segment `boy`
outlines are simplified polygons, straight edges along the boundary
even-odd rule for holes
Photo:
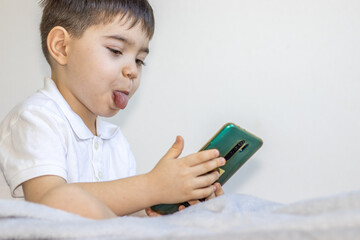
[[[111,117],[126,106],[129,100],[139,86],[142,66],[149,51],[148,46],[154,30],[154,20],[151,5],[145,0],[62,0],[42,0],[44,9],[41,25],[42,45],[44,54],[51,68],[51,79],[46,79],[44,88],[13,109],[0,125],[0,165],[14,197],[23,197],[27,200],[95,219],[109,218],[128,214],[147,208],[146,212],[151,216],[158,215],[149,209],[150,206],[161,203],[175,203],[188,201],[192,204],[198,203],[196,199],[209,198],[223,194],[220,184],[214,182],[220,177],[216,169],[225,164],[225,160],[219,157],[218,150],[208,150],[178,159],[183,149],[183,138],[177,137],[173,145],[152,171],[146,174],[135,176],[135,161],[127,142],[118,127],[100,120],[97,116]]]

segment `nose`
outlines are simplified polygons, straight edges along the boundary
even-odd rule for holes
[[[138,69],[136,65],[136,63],[128,63],[123,67],[122,72],[123,76],[127,78],[132,80],[137,78],[138,74]]]

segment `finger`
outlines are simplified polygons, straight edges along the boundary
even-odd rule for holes
[[[184,205],[180,205],[178,208],[178,211],[181,211],[185,209],[186,207]]]
[[[219,155],[219,151],[216,149],[209,149],[211,150],[206,150],[195,153],[190,155],[185,158],[186,163],[190,166],[194,166],[210,160],[218,157]]]
[[[191,200],[187,202],[188,204],[188,206],[196,205],[197,204],[201,202],[198,200]],[[187,206],[183,205],[180,205],[178,209],[180,211],[186,208]]]
[[[212,160],[205,162],[196,166],[194,166],[192,170],[195,175],[199,176],[215,170],[217,171],[217,167],[218,168],[225,165],[226,161],[223,157],[219,157],[221,158],[216,158]]]
[[[215,196],[220,196],[224,194],[223,188],[222,188],[221,184],[217,182],[216,184],[215,182],[216,191],[215,192]]]
[[[218,180],[220,175],[218,171],[215,170],[207,174],[199,176],[193,180],[193,185],[194,189],[200,189],[206,187],[207,187],[213,184]],[[216,188],[217,187],[213,186],[215,192],[216,189]]]
[[[210,196],[210,195],[216,191],[216,187],[212,185],[209,186],[205,188],[199,189],[194,190],[192,196],[193,194],[193,199],[205,199]]]
[[[150,216],[150,215],[152,211],[150,208],[146,208],[145,211],[148,216]]]
[[[151,217],[161,216],[162,215],[158,213],[154,211],[153,212],[150,208],[146,208],[145,211],[148,216]]]
[[[182,137],[177,135],[175,143],[172,146],[164,156],[163,158],[169,159],[178,158],[183,150],[184,146],[184,141]]]
[[[205,199],[207,201],[216,197],[215,192],[213,193],[208,197]]]
[[[187,202],[192,206],[193,205],[195,205],[201,202],[198,200],[191,200]]]

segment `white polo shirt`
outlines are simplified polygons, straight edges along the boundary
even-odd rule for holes
[[[64,178],[68,183],[80,182],[108,181],[136,175],[136,163],[127,141],[117,126],[98,119],[96,123],[98,136],[94,136],[82,120],[70,107],[58,90],[54,82],[47,78],[43,88],[13,109],[7,116],[0,125],[0,167],[8,185],[8,193],[1,192],[4,198],[8,194],[14,197],[23,197],[22,183],[35,177],[47,175],[54,175]]]

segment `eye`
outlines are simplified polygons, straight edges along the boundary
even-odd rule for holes
[[[145,62],[139,59],[136,59],[136,64],[139,66],[146,66]]]
[[[115,55],[122,55],[122,52],[119,50],[111,48],[107,48],[109,51]]]

